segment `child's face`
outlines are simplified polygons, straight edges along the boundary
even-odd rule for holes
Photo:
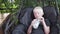
[[[41,18],[43,15],[44,14],[42,10],[38,9],[37,8],[34,12],[35,19],[36,18]]]

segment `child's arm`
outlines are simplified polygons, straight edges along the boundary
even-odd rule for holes
[[[34,24],[35,20],[35,18],[31,23],[31,24],[28,29],[27,32],[27,34],[31,34],[32,30],[32,25]]]
[[[32,30],[32,25],[30,25],[28,29],[27,34],[31,34]]]
[[[45,34],[49,34],[50,30],[50,27],[46,25],[47,24],[43,22],[43,26],[44,28]]]
[[[45,34],[49,34],[50,32],[50,27],[46,25],[46,24],[43,17],[42,16],[42,21],[41,19],[44,30]]]

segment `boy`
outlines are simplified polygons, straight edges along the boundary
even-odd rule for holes
[[[20,24],[13,30],[12,34],[49,34],[50,31],[50,25],[49,22],[46,19],[44,19],[43,15],[44,15],[43,10],[41,7],[38,6],[38,7],[35,7],[34,9],[31,8],[27,8],[25,9],[26,12],[25,12],[24,16],[20,19]],[[35,17],[33,18],[33,17]],[[33,11],[32,10],[33,10]],[[31,16],[32,15],[32,16]],[[35,18],[35,19],[34,19]]]
[[[45,14],[43,13],[43,9],[41,7],[38,6],[38,7],[36,7],[34,8],[33,13],[34,13],[34,17],[35,17],[35,19],[33,19],[33,21],[31,22],[31,25],[29,27],[27,32],[27,34],[31,34],[32,33],[32,29],[34,28],[35,30],[38,29],[39,25],[41,25],[42,24],[44,32],[42,32],[40,31],[41,33],[49,34],[50,31],[50,27],[46,25],[46,23],[43,16]],[[39,20],[38,22],[37,20]],[[36,21],[37,21],[37,22]],[[40,29],[41,30],[41,29]],[[38,32],[37,33],[38,33]],[[36,34],[36,33],[35,33]]]

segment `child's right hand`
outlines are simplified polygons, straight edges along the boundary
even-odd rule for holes
[[[36,19],[35,19],[31,22],[31,26],[33,26],[34,22],[35,24]]]

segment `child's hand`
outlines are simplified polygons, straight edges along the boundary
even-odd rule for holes
[[[44,17],[40,17],[42,18],[39,18],[41,23],[44,24],[45,22]]]
[[[31,24],[28,29],[27,32],[27,34],[31,34],[32,30],[32,27],[35,21],[35,18],[31,23]]]
[[[35,19],[31,22],[31,26],[33,26],[34,22],[35,24],[36,19]]]

